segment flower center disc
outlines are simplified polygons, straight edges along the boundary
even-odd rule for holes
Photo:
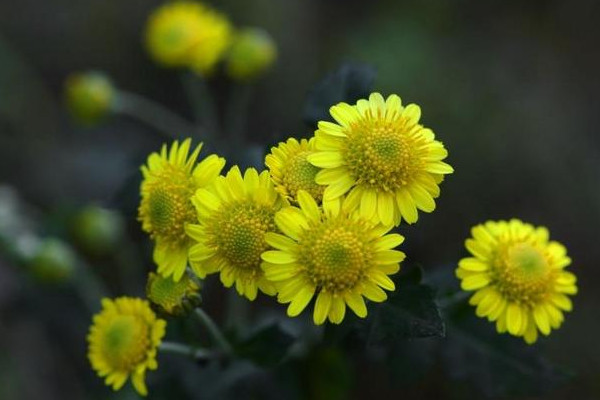
[[[301,189],[307,191],[317,202],[321,201],[324,187],[315,183],[315,177],[320,169],[314,166],[307,161],[307,157],[311,152],[300,152],[291,159],[284,172],[283,177],[283,183],[293,197],[297,196],[297,191]]]
[[[232,208],[225,210],[216,216],[218,222],[214,225],[218,230],[214,233],[217,240],[217,244],[223,256],[234,265],[244,268],[260,268],[261,258],[261,254],[269,247],[264,238],[265,232],[275,230],[274,218],[274,214],[271,210],[254,205],[242,204],[238,204]]]
[[[130,369],[144,359],[147,350],[150,345],[148,326],[140,319],[136,317],[128,315],[121,315],[113,319],[106,331],[104,345],[105,352],[107,358],[116,369]]]
[[[143,200],[140,209],[140,216],[143,222],[147,222],[152,237],[175,243],[187,239],[184,228],[186,223],[195,221],[196,213],[190,200],[195,188],[190,178],[183,172],[173,168],[168,168],[145,184],[147,195]]]
[[[419,169],[422,163],[418,153],[419,143],[417,138],[411,137],[408,133],[408,128],[403,119],[398,119],[389,121],[373,120],[365,118],[352,126],[348,133],[348,139],[344,154],[349,169],[360,183],[374,185],[387,191],[394,191],[407,184]]]
[[[540,301],[551,291],[554,280],[554,274],[549,265],[543,253],[536,247],[528,243],[512,243],[499,251],[494,264],[494,274],[501,292],[510,300],[522,303],[530,304]]]
[[[315,285],[334,293],[343,291],[354,287],[364,276],[364,271],[370,260],[364,244],[360,238],[360,227],[348,227],[333,220],[329,223],[308,231],[300,241],[301,249],[301,264],[305,266],[307,274]]]

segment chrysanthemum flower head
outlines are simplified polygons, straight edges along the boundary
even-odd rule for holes
[[[364,219],[358,212],[350,213],[340,208],[340,201],[324,202],[322,210],[308,193],[301,190],[298,194],[299,207],[287,207],[276,213],[275,222],[284,235],[272,232],[267,233],[266,242],[278,250],[263,252],[263,268],[268,279],[277,282],[278,300],[282,303],[290,303],[287,312],[289,316],[296,316],[304,310],[312,298],[316,296],[313,317],[315,324],[323,324],[327,318],[332,323],[340,324],[345,315],[346,305],[361,318],[367,316],[367,310],[363,297],[376,302],[383,302],[387,297],[383,289],[391,291],[395,289],[394,283],[388,276],[399,271],[399,264],[405,257],[404,253],[393,249],[405,240],[400,234],[386,234],[390,228],[375,224],[369,219]]]
[[[74,119],[78,122],[84,125],[93,125],[99,122],[108,115],[112,104],[116,96],[116,91],[114,86],[110,79],[103,73],[95,71],[71,74],[65,81],[65,99],[68,110]]]
[[[212,183],[220,173],[225,163],[224,159],[212,154],[196,165],[196,161],[202,145],[197,146],[195,150],[190,154],[191,139],[187,139],[181,143],[175,141],[169,150],[165,144],[160,153],[154,153],[149,156],[147,164],[142,167],[143,181],[141,185],[141,202],[139,208],[139,219],[142,223],[143,230],[149,233],[155,244],[153,257],[158,266],[158,272],[165,277],[172,276],[177,282],[184,274],[188,259],[188,251],[192,242],[185,233],[185,224],[196,222],[196,212],[191,200],[196,190]]]
[[[265,240],[265,233],[275,230],[274,215],[286,202],[275,189],[268,171],[263,171],[260,175],[252,168],[246,170],[243,177],[237,165],[224,176],[219,177],[210,187],[198,190],[192,200],[198,212],[198,224],[189,224],[186,230],[190,237],[197,243],[191,247],[189,254],[190,264],[194,272],[201,277],[211,273],[220,272],[220,279],[227,288],[234,284],[238,293],[253,301],[256,297],[258,288],[267,295],[275,295],[275,286],[265,278],[261,266],[261,254],[270,247]]]
[[[170,67],[191,67],[203,73],[210,71],[223,56],[230,44],[232,28],[227,18],[218,12],[199,2],[189,1],[173,1],[165,4],[155,10],[148,20],[146,31],[146,42],[148,50],[153,58],[160,64]]]
[[[404,108],[398,95],[392,95],[385,99],[378,93],[372,93],[368,100],[362,99],[354,105],[340,103],[330,108],[330,112],[336,123],[320,121],[316,133],[316,153],[307,158],[312,164],[323,169],[316,177],[316,183],[329,186],[325,189],[324,196],[325,201],[336,199],[347,193],[345,208],[359,211],[364,218],[376,220],[386,225],[398,225],[402,219],[409,223],[417,222],[419,210],[429,213],[435,209],[435,198],[439,196],[439,184],[443,175],[454,172],[452,167],[441,160],[447,158],[447,152],[442,143],[436,140],[433,132],[419,124],[421,113],[419,106],[411,103]]]
[[[148,302],[141,299],[125,297],[121,297],[114,300],[108,299],[102,299],[102,311],[94,316],[87,339],[89,344],[88,353],[90,363],[99,376],[105,378],[105,382],[115,390],[119,390],[130,377],[137,392],[145,396],[147,392],[145,381],[146,370],[154,370],[158,367],[156,357],[157,349],[165,333],[166,324],[165,320],[157,319]]]
[[[170,277],[166,278],[160,275],[150,272],[148,278],[146,289],[146,296],[160,312],[170,315],[176,316],[183,315],[199,305],[201,300],[199,285],[188,274],[184,274],[180,280],[176,282]]]
[[[545,335],[549,335],[552,329],[558,329],[564,320],[563,312],[572,310],[572,303],[568,295],[577,294],[576,276],[564,269],[571,263],[571,259],[567,256],[565,247],[557,242],[549,240],[549,231],[544,227],[535,227],[514,218],[509,221],[490,221],[472,228],[472,238],[466,240],[466,247],[473,256],[461,260],[455,274],[461,281],[462,290],[475,291],[469,302],[476,307],[476,314],[496,323],[497,332],[502,333],[508,331],[511,335],[522,337],[529,345],[537,340],[538,331]]]
[[[277,54],[277,47],[272,37],[264,30],[257,28],[247,28],[237,33],[228,53],[226,61],[226,71],[231,78],[244,81],[253,79],[260,76],[272,65],[276,58]]]
[[[276,190],[289,200],[294,201],[299,190],[306,190],[317,202],[321,202],[325,186],[320,185],[315,182],[315,178],[320,169],[311,164],[306,158],[315,152],[315,138],[309,140],[303,139],[299,141],[294,138],[291,138],[286,141],[271,149],[271,153],[266,156],[265,163],[269,169],[274,182]]]

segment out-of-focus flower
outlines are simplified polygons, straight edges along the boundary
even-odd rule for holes
[[[156,62],[167,67],[189,67],[203,74],[209,73],[222,58],[230,45],[232,33],[232,28],[228,19],[222,14],[199,2],[187,1],[173,1],[165,4],[155,10],[149,18],[146,29],[146,43],[149,53]]]
[[[275,295],[275,286],[265,278],[261,266],[261,254],[270,247],[264,239],[265,233],[275,229],[274,214],[284,205],[285,201],[275,190],[269,174],[266,170],[259,175],[254,168],[247,169],[243,177],[239,169],[236,165],[229,171],[225,177],[221,176],[210,187],[198,190],[192,200],[198,212],[198,224],[189,224],[186,229],[187,233],[197,244],[191,247],[189,255],[191,267],[198,276],[203,277],[207,274],[220,272],[220,279],[227,288],[235,284],[237,292],[252,301],[256,298],[258,289],[269,295]]]
[[[567,256],[565,247],[554,241],[549,241],[549,231],[544,227],[535,227],[516,219],[508,221],[490,221],[472,228],[472,238],[466,239],[466,247],[473,256],[461,260],[455,274],[461,281],[462,290],[475,291],[469,302],[476,307],[477,316],[486,318],[491,322],[495,321],[498,333],[507,332],[515,336],[522,337],[529,345],[537,340],[538,331],[545,335],[549,335],[552,329],[558,329],[564,320],[563,312],[572,310],[572,303],[568,295],[577,294],[576,275],[564,270],[571,263],[571,259]]]
[[[275,43],[271,36],[264,30],[257,28],[248,28],[238,32],[228,53],[226,61],[226,70],[229,76],[234,79],[243,81],[253,79],[260,76],[272,66],[277,56],[277,48]]]
[[[165,277],[172,276],[176,282],[184,275],[187,264],[189,248],[193,242],[185,233],[185,224],[197,222],[196,211],[191,201],[192,197],[198,189],[211,184],[220,173],[225,163],[224,159],[215,155],[210,155],[196,165],[196,163],[202,144],[198,145],[194,151],[190,154],[191,139],[187,139],[180,144],[176,140],[169,150],[165,144],[160,153],[152,153],[148,158],[147,164],[142,167],[143,181],[141,185],[141,202],[139,208],[139,219],[142,223],[143,230],[149,233],[155,244],[153,256],[154,260],[158,266],[158,272]]]
[[[92,254],[99,255],[103,255],[113,251],[122,239],[124,231],[124,222],[120,214],[115,211],[96,206],[87,206],[79,211],[75,216],[72,225],[72,235],[77,244],[86,251]]]
[[[372,93],[368,100],[362,99],[354,105],[339,103],[329,110],[336,123],[320,121],[315,135],[317,152],[307,158],[312,164],[323,169],[316,175],[316,183],[328,185],[324,192],[324,200],[334,200],[347,193],[343,208],[359,211],[364,218],[380,222],[388,226],[399,225],[402,219],[412,224],[418,220],[418,210],[431,213],[435,208],[435,199],[440,194],[439,184],[444,174],[452,174],[453,168],[442,161],[448,154],[442,143],[436,140],[433,132],[419,124],[421,113],[419,106],[411,103],[404,108],[398,95],[392,95],[385,99],[378,93]]]
[[[265,163],[269,169],[277,191],[291,201],[295,201],[298,190],[305,190],[318,202],[322,202],[322,197],[325,186],[318,185],[315,181],[315,178],[320,169],[308,162],[307,157],[315,152],[314,141],[314,137],[309,140],[303,139],[299,141],[294,138],[290,138],[285,143],[281,143],[276,147],[272,147],[271,153],[266,156]]]
[[[72,276],[76,268],[77,259],[75,254],[69,245],[62,241],[56,238],[48,238],[41,241],[37,244],[30,260],[26,261],[27,268],[34,278],[42,282],[49,283],[60,283],[69,280]]]
[[[94,316],[87,339],[89,344],[88,351],[88,358],[93,368],[99,376],[105,378],[105,383],[118,391],[130,377],[136,391],[143,396],[147,395],[147,388],[145,382],[145,375],[147,370],[155,370],[158,366],[156,359],[157,349],[165,333],[166,321],[157,318],[147,301],[141,299],[125,297],[121,297],[113,300],[106,298],[102,300],[102,311]]]
[[[323,324],[327,318],[332,323],[340,324],[344,318],[347,305],[358,316],[362,318],[368,314],[363,297],[376,302],[386,301],[387,296],[383,289],[391,291],[395,289],[394,282],[387,276],[398,272],[400,263],[405,257],[404,253],[393,249],[405,240],[399,234],[385,234],[390,230],[363,218],[356,212],[350,213],[340,208],[339,201],[324,202],[322,210],[308,193],[300,190],[297,197],[300,207],[287,207],[275,214],[275,222],[284,235],[272,232],[266,233],[266,242],[278,250],[263,252],[262,258],[266,278],[277,282],[279,303],[289,303],[287,314],[292,317],[301,313],[316,295],[313,318],[315,324]]]
[[[192,310],[200,304],[201,297],[199,293],[200,288],[193,279],[186,274],[183,275],[181,280],[177,282],[173,281],[170,277],[166,278],[151,272],[149,274],[146,289],[146,295],[151,302],[158,307],[160,311],[170,315],[182,315]]]
[[[103,73],[95,71],[76,73],[71,74],[65,81],[65,96],[67,107],[70,113],[75,120],[84,125],[93,125],[99,122],[109,114],[111,106],[116,96],[116,90],[109,78]]]

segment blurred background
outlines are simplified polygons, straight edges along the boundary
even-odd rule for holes
[[[245,0],[214,0],[209,3],[227,14],[237,26],[260,26],[272,34],[278,46],[278,59],[272,71],[256,83],[245,129],[251,144],[266,147],[290,136],[309,137],[315,128],[303,120],[306,98],[317,82],[344,62],[362,62],[376,70],[375,89],[385,94],[398,93],[405,103],[414,102],[423,108],[422,120],[448,148],[455,171],[444,183],[436,212],[421,216],[417,225],[401,228],[408,240],[402,249],[431,276],[453,270],[458,259],[466,255],[463,243],[472,225],[486,220],[516,217],[549,228],[552,237],[567,246],[581,288],[562,328],[535,346],[548,360],[567,371],[568,379],[538,398],[600,398],[600,318],[596,315],[600,297],[600,272],[596,268],[600,247],[595,244],[600,220],[600,138],[596,130],[600,123],[597,95],[600,90],[599,2],[592,0],[554,1],[469,1]],[[114,395],[89,368],[85,355],[85,336],[92,313],[100,308],[93,303],[95,293],[142,295],[145,283],[143,272],[152,269],[150,245],[135,218],[141,165],[149,153],[158,149],[164,139],[151,129],[131,119],[115,116],[98,126],[83,128],[71,123],[62,98],[63,82],[71,72],[92,69],[104,71],[119,88],[146,96],[191,120],[193,114],[177,71],[156,66],[143,49],[142,34],[148,14],[162,2],[154,0],[105,1],[23,0],[0,3],[0,225],[35,232],[40,237],[57,237],[76,249],[74,265],[84,264],[102,278],[103,289],[91,284],[83,294],[68,286],[40,284],[24,274],[6,247],[0,256],[0,399],[73,399],[136,398],[129,389]],[[299,398],[362,398],[373,395],[413,398],[511,397],[512,393],[493,390],[470,391],[474,384],[466,375],[458,377],[442,372],[444,361],[436,358],[424,372],[410,379],[377,374],[378,368],[352,356],[324,350],[314,356],[331,367],[320,378],[338,382],[343,389],[299,391]],[[111,231],[119,237],[119,251],[95,254],[73,239],[72,226],[82,208],[93,204],[116,210]],[[150,382],[150,398],[211,398],[172,389],[168,373]],[[226,104],[229,94],[227,79],[217,74],[209,85],[219,104]],[[444,345],[445,339],[416,339],[406,345],[414,348]],[[202,380],[214,375],[193,369],[187,368],[186,381]],[[165,356],[161,367],[177,366],[180,361]],[[218,298],[206,300],[207,306],[219,310]],[[276,391],[253,398],[273,398]],[[317,373],[304,364],[306,374]],[[212,147],[225,154],[231,149]]]

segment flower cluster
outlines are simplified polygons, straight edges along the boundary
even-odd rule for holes
[[[158,273],[178,282],[188,266],[199,279],[218,272],[224,287],[235,287],[239,294],[253,301],[259,291],[267,295],[276,295],[280,303],[289,303],[288,316],[301,314],[314,296],[316,300],[313,317],[315,324],[342,322],[347,305],[359,318],[367,315],[366,299],[376,302],[384,301],[395,285],[389,276],[396,273],[405,254],[395,248],[403,242],[403,236],[389,232],[402,221],[415,222],[418,210],[433,211],[443,175],[453,171],[443,160],[448,155],[441,142],[435,140],[433,132],[419,124],[420,111],[417,105],[402,106],[399,96],[393,95],[385,99],[377,92],[367,100],[360,100],[354,105],[341,103],[330,108],[336,123],[320,122],[314,138],[298,140],[293,137],[273,148],[264,161],[268,169],[260,173],[252,167],[243,172],[235,165],[224,175],[219,175],[226,160],[212,154],[196,164],[200,146],[190,155],[190,140],[175,143],[150,156],[142,170],[144,178],[141,188],[142,199],[138,218],[155,243],[154,257]]]
[[[200,2],[184,0],[177,0],[163,4],[151,14],[147,22],[145,36],[146,47],[151,57],[159,64],[166,67],[174,67],[187,68],[201,75],[208,75],[212,73],[219,62],[223,61],[227,63],[226,71],[232,79],[246,80],[259,75],[275,61],[276,49],[274,42],[266,32],[253,28],[249,28],[236,32],[227,16]]]

